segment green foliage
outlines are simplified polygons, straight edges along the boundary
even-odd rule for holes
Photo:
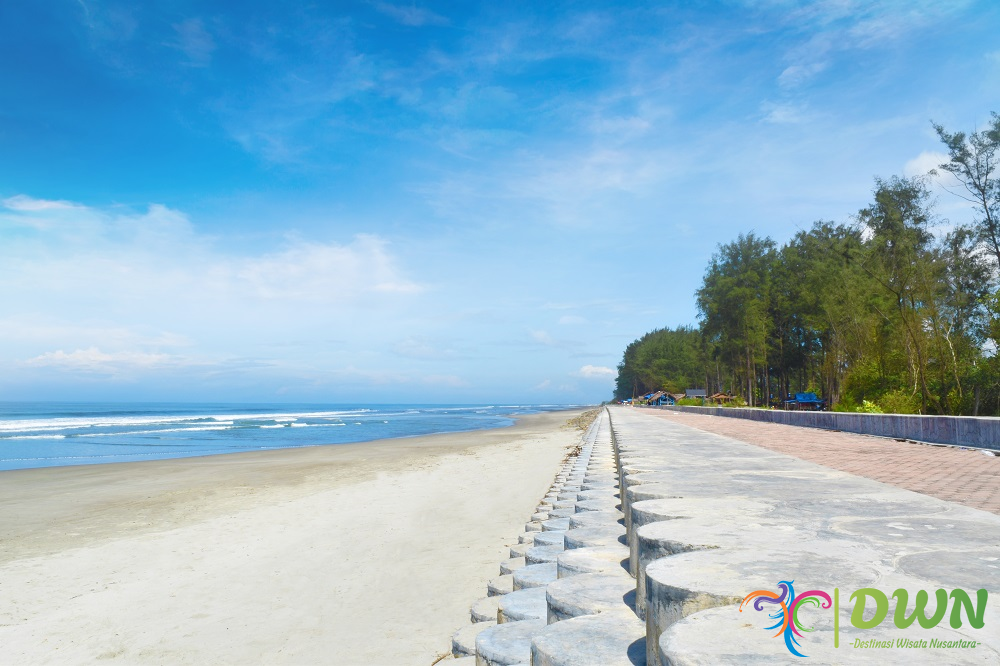
[[[700,398],[682,398],[677,401],[676,405],[687,406],[704,406],[704,401]]]
[[[882,411],[882,413],[899,414],[916,414],[920,413],[920,403],[919,398],[915,393],[902,389],[897,389],[886,393],[878,399],[878,406]]]
[[[966,192],[962,197],[973,204],[979,216],[973,227],[977,240],[996,260],[995,266],[1000,266],[1000,163],[1000,116],[994,111],[990,125],[987,129],[967,135],[961,132],[950,133],[938,124],[933,127],[948,150],[949,161],[943,164],[939,168],[952,174],[964,187]]]
[[[867,400],[863,400],[861,404],[856,403],[849,397],[848,397],[833,406],[832,411],[839,412],[867,413],[876,414],[885,413],[880,406],[874,402]]]
[[[658,389],[679,392],[690,386],[731,393],[748,406],[776,405],[789,393],[811,391],[826,398],[836,411],[1000,415],[1000,284],[1000,115],[994,113],[989,127],[969,135],[934,126],[948,152],[948,161],[939,167],[957,177],[977,215],[971,226],[949,227],[935,216],[924,180],[908,178],[876,178],[871,201],[850,225],[819,221],[781,245],[750,232],[717,247],[696,295],[700,327],[656,330],[630,344],[620,365],[616,397],[624,398]]]
[[[701,342],[702,336],[698,330],[688,327],[679,327],[675,329],[661,329],[650,332],[629,345],[618,368],[619,372],[616,383],[615,398],[621,400],[645,394],[652,391],[663,390],[673,393],[682,393],[687,389],[704,384],[705,365]]]
[[[839,412],[856,412],[860,411],[860,406],[856,403],[848,396],[846,397],[832,406],[830,411]]]
[[[769,315],[774,268],[777,257],[774,242],[769,238],[759,238],[752,233],[740,236],[732,243],[720,245],[706,272],[702,287],[696,294],[703,332],[714,348],[714,356],[731,369],[735,380],[746,386],[748,399],[753,405],[755,395],[754,383],[758,367],[767,362],[767,342],[772,333],[773,321]]]

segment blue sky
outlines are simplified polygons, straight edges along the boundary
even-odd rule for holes
[[[91,0],[14,0],[0,9],[0,399],[275,400],[329,402],[590,402],[610,398],[615,368],[627,343],[650,329],[695,322],[694,292],[715,246],[751,229],[782,241],[819,218],[845,222],[868,202],[874,176],[922,174],[941,158],[931,119],[957,131],[981,126],[1000,103],[1000,5],[994,2],[753,1],[628,3],[158,2]],[[953,221],[969,217],[961,202],[940,189],[938,213]]]

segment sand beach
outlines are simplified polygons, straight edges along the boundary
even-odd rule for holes
[[[580,411],[526,415],[510,428],[363,443],[157,461],[0,472],[0,662],[7,664],[80,663],[269,664],[429,664],[448,649],[446,637],[468,619],[468,608],[520,532],[569,449],[579,441],[580,430],[566,424]]]

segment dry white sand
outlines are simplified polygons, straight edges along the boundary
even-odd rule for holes
[[[154,664],[429,664],[449,649],[449,635],[468,621],[468,606],[486,593],[485,586],[547,488],[568,448],[579,441],[580,431],[562,427],[578,411],[528,416],[512,428],[359,444],[162,461],[0,473],[0,664],[116,662]]]

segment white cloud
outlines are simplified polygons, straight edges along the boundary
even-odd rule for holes
[[[212,54],[216,47],[215,43],[210,34],[206,29],[201,19],[190,18],[172,26],[175,30],[177,41],[171,45],[184,53],[187,57],[189,65],[200,67],[208,65]]]
[[[778,78],[778,82],[782,87],[791,88],[799,86],[811,79],[826,68],[826,63],[820,62],[814,62],[812,63],[800,64],[787,67]]]
[[[600,116],[595,118],[590,122],[589,129],[596,134],[612,134],[618,136],[626,135],[630,137],[637,137],[646,133],[652,128],[653,124],[649,119],[639,116]]]
[[[604,379],[616,377],[616,371],[610,367],[589,365],[589,364],[581,367],[575,374],[580,377],[591,379]]]
[[[60,350],[45,353],[23,362],[26,366],[53,367],[81,372],[114,374],[135,369],[146,370],[168,367],[190,366],[196,364],[181,357],[160,353],[150,353],[130,351],[116,352],[105,352],[95,346],[87,349],[77,349],[71,352]]]
[[[78,208],[79,206],[68,201],[56,200],[46,200],[33,198],[25,195],[17,195],[3,200],[3,205],[10,210],[32,212]]]
[[[402,274],[384,239],[364,233],[346,243],[293,240],[274,250],[243,254],[228,251],[219,240],[196,231],[185,214],[154,203],[145,213],[116,214],[60,201],[58,206],[19,199],[14,204],[29,212],[35,235],[0,246],[0,285],[37,291],[51,290],[64,297],[76,293],[86,300],[101,292],[145,300],[161,298],[190,301],[281,300],[315,303],[355,303],[381,295],[388,297],[418,294],[423,288]],[[23,213],[4,215],[0,210],[0,222],[23,223]]]
[[[0,314],[0,375],[16,372],[21,379],[61,375],[102,374],[112,378],[187,376],[193,381],[246,372],[263,382],[309,381],[358,361],[377,373],[385,367],[427,386],[458,386],[460,372],[438,367],[430,385],[386,358],[392,339],[398,339],[402,324],[420,316],[423,287],[407,276],[384,238],[362,234],[345,242],[311,239],[258,239],[208,235],[195,228],[184,213],[156,204],[141,212],[93,208],[70,203],[46,205],[22,197],[0,209],[0,292],[5,294],[4,312]],[[275,347],[292,340],[302,343],[292,347]]]
[[[770,102],[766,102],[760,105],[764,121],[773,124],[796,124],[804,122],[807,118],[805,106],[793,104],[779,104]]]
[[[343,368],[332,369],[311,373],[312,383],[317,386],[329,385],[344,386],[388,387],[397,386],[412,386],[455,388],[467,388],[471,384],[457,374],[426,374],[397,370],[380,370],[361,368],[350,365]],[[310,376],[306,373],[302,376]]]
[[[914,158],[906,162],[903,168],[903,174],[907,177],[926,177],[931,188],[944,196],[936,204],[937,211],[953,222],[963,221],[968,217],[970,209],[970,203],[963,198],[954,196],[956,192],[963,193],[963,187],[958,178],[946,170],[940,169],[940,165],[950,161],[949,156],[941,152],[933,151],[924,151]]]
[[[536,330],[530,332],[531,339],[537,343],[548,346],[553,346],[557,344],[555,340],[544,330]]]
[[[556,338],[551,335],[545,330],[530,330],[529,335],[531,344],[541,346],[548,348],[571,350],[577,349],[582,346],[582,342],[577,340],[560,338]]]
[[[72,340],[82,346],[112,345],[114,348],[141,349],[181,348],[193,346],[193,342],[189,337],[172,331],[109,325],[90,325],[78,322],[67,322],[54,315],[36,315],[14,314],[0,318],[0,340],[19,343],[32,341],[44,345],[57,345],[66,340]]]
[[[443,172],[439,178],[416,185],[414,191],[425,196],[426,201],[441,218],[466,221],[469,209],[484,210],[499,219],[514,217],[531,220],[536,224],[576,229],[593,227],[622,215],[621,200],[635,201],[651,194],[668,179],[688,174],[684,168],[686,156],[679,155],[677,145],[662,146],[659,141],[667,132],[657,125],[649,132],[651,139],[638,136],[627,139],[620,133],[603,134],[595,133],[592,140],[581,141],[556,151],[521,150],[499,155],[490,161],[487,169],[454,169]]]
[[[931,151],[924,151],[914,158],[906,162],[903,168],[903,173],[906,177],[925,176],[932,170],[937,170],[940,165],[949,161],[949,156],[941,152]]]
[[[420,286],[400,277],[386,251],[386,243],[376,236],[358,235],[350,245],[312,243],[297,243],[285,250],[239,261],[233,265],[231,279],[249,284],[254,292],[262,298],[273,299],[287,298],[314,301],[339,301],[352,299],[357,292],[373,291],[386,293],[413,294],[422,290]]]
[[[415,27],[427,25],[448,25],[447,19],[427,9],[418,7],[414,5],[397,5],[385,2],[375,2],[374,6],[377,11],[404,25]]]
[[[457,357],[457,353],[454,350],[426,338],[422,337],[410,337],[396,343],[393,347],[393,351],[401,356],[415,359],[432,360],[439,360]]]
[[[422,378],[421,382],[427,385],[436,386],[443,386],[453,388],[464,388],[469,386],[468,382],[457,376],[453,375],[430,375]]]

